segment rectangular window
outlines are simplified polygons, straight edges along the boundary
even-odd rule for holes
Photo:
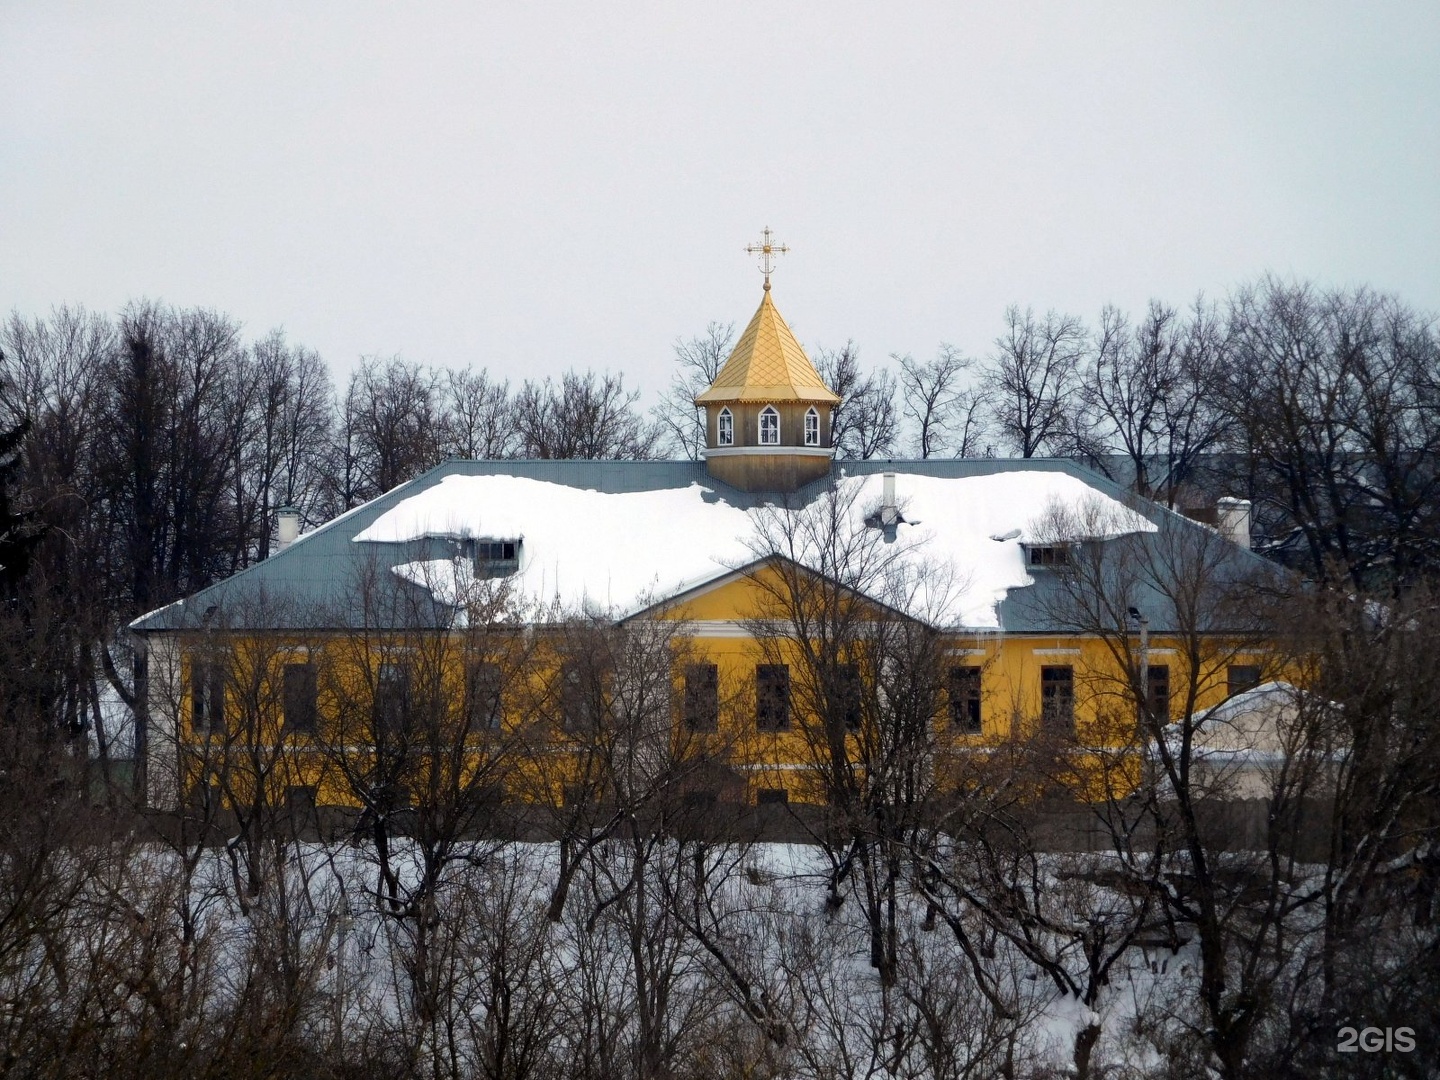
[[[948,690],[950,721],[953,729],[967,733],[980,733],[982,729],[981,714],[982,668],[975,666],[956,666],[949,669]]]
[[[1070,563],[1070,552],[1068,546],[1034,546],[1029,548],[1029,565],[1034,566],[1064,566]]]
[[[718,667],[712,663],[697,663],[686,666],[684,681],[684,723],[690,731],[716,731],[718,726]]]
[[[603,713],[603,679],[599,677],[599,672],[576,663],[570,663],[563,666],[561,672],[560,703],[562,726],[566,732],[583,733],[597,730]]]
[[[383,662],[378,667],[372,715],[377,741],[399,738],[408,732],[410,724],[410,672],[405,664],[397,662]]]
[[[224,704],[224,668],[218,661],[192,661],[191,672],[191,716],[193,730],[200,733],[221,734],[225,729]]]
[[[519,552],[522,545],[519,540],[483,540],[473,540],[474,566],[476,575],[483,578],[503,577],[514,573],[518,570]]]
[[[783,806],[788,805],[789,799],[787,790],[783,788],[759,788],[756,793],[756,806]]]
[[[503,715],[503,673],[499,664],[491,661],[475,661],[467,668],[467,697],[469,725],[472,731],[491,731],[500,729]]]
[[[1074,698],[1073,669],[1069,666],[1046,666],[1041,668],[1042,722],[1050,730],[1070,732],[1074,730]]]
[[[517,557],[518,541],[476,541],[476,556],[477,560],[492,562],[514,561]]]
[[[1258,665],[1229,665],[1227,672],[1227,695],[1232,696],[1254,688],[1260,684],[1260,669]]]
[[[377,803],[386,810],[409,809],[413,804],[413,794],[409,785],[401,783],[391,783],[383,785],[376,789],[374,796]]]
[[[846,663],[838,666],[836,674],[836,687],[838,715],[846,730],[851,732],[860,730],[862,719],[862,686],[859,665],[854,663]]]
[[[287,811],[293,816],[307,818],[314,815],[317,805],[317,788],[313,786],[288,786],[285,790],[285,803]]]
[[[784,664],[762,664],[756,666],[756,726],[759,731],[779,731],[788,729],[790,721],[790,678],[788,666]]]
[[[316,669],[314,663],[289,663],[284,666],[283,679],[283,722],[286,732],[315,733],[317,728],[317,688]]]
[[[1148,666],[1147,679],[1147,704],[1153,716],[1162,722],[1168,721],[1171,703],[1170,672],[1168,665],[1153,665]]]

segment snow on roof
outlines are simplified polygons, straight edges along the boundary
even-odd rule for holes
[[[1256,763],[1280,761],[1299,749],[1295,746],[1296,724],[1304,719],[1301,714],[1302,703],[1308,703],[1309,711],[1319,708],[1340,709],[1338,705],[1317,698],[1289,682],[1276,680],[1264,683],[1234,695],[1217,705],[1195,713],[1192,723],[1192,746],[1195,757],[1215,761],[1237,760]],[[1172,753],[1180,753],[1182,726],[1178,721],[1168,727],[1166,737]]]
[[[1215,706],[1197,713],[1195,719],[1196,724],[1207,723],[1233,726],[1254,717],[1269,719],[1278,713],[1294,713],[1300,691],[1293,685],[1284,681],[1269,681],[1237,693]]]
[[[553,600],[570,609],[630,610],[646,602],[663,599],[748,564],[764,552],[755,545],[763,519],[776,513],[772,507],[746,508],[729,504],[703,485],[609,494],[525,477],[501,475],[451,475],[395,505],[352,539],[358,542],[402,543],[433,537],[523,540],[518,573],[510,580],[522,595],[541,605]],[[948,478],[901,473],[897,478],[897,501],[907,522],[898,533],[907,560],[927,565],[948,564],[964,591],[934,603],[927,616],[939,624],[980,628],[998,627],[996,607],[1010,589],[1031,584],[1021,547],[1041,519],[1057,509],[1106,523],[1105,536],[1156,531],[1153,523],[1077,478],[1060,472],[1015,470],[988,475]],[[399,576],[430,589],[437,602],[457,605],[470,579],[466,563],[442,559],[397,566]],[[851,529],[860,530],[881,499],[881,474],[842,478],[835,483]]]

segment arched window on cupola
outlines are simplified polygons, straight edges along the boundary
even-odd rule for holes
[[[820,419],[817,409],[812,406],[806,412],[804,418],[804,446],[820,446]]]
[[[759,444],[764,445],[780,445],[780,417],[778,411],[772,406],[767,405],[761,412],[759,416]]]
[[[716,438],[718,446],[731,446],[734,442],[734,424],[733,415],[728,407],[723,407],[717,417],[717,423]]]

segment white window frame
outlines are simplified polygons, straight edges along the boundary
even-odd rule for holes
[[[772,445],[776,446],[781,445],[780,415],[773,405],[767,405],[760,412],[757,423],[758,444],[767,446]],[[774,438],[766,439],[766,419],[768,415],[774,418]]]
[[[812,406],[807,411],[804,418],[804,446],[820,446],[820,417],[817,409]]]
[[[730,446],[734,444],[734,430],[733,415],[728,407],[723,407],[717,417],[717,428],[716,437],[718,446]]]

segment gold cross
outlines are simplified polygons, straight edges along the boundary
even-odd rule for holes
[[[764,275],[764,288],[767,292],[770,288],[769,277],[774,267],[772,257],[788,253],[789,249],[786,245],[772,243],[772,230],[767,226],[762,230],[762,241],[758,244],[750,244],[746,246],[745,251],[750,254],[757,254],[761,256],[759,265]]]

